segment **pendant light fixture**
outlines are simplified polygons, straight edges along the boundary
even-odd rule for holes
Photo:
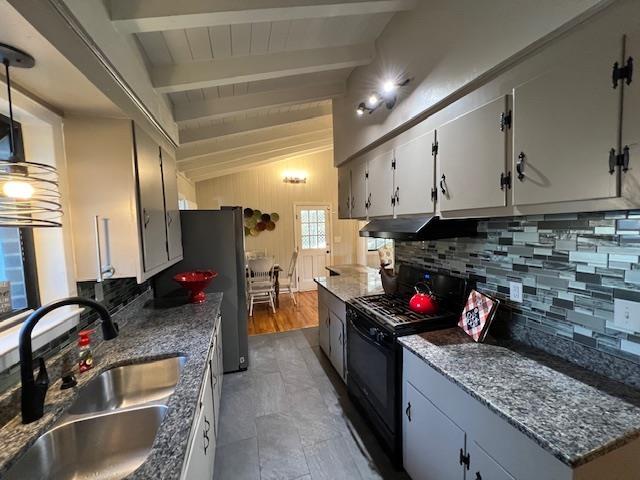
[[[7,87],[7,94],[9,106],[9,122],[8,130],[9,154],[0,153],[0,227],[61,227],[62,210],[59,189],[57,168],[47,164],[26,161],[23,152],[17,150],[17,130],[14,124],[11,91],[10,67],[31,68],[35,65],[35,59],[26,53],[11,46],[0,43],[0,60],[3,64]]]

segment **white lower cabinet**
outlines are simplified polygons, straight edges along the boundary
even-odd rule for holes
[[[325,288],[319,285],[318,290],[319,339],[320,347],[330,360],[332,364],[342,379],[346,382],[347,369],[346,344],[346,307],[344,302],[332,294]]]
[[[403,386],[404,407],[403,428],[403,460],[404,468],[413,480],[464,480],[464,469],[460,462],[460,452],[464,451],[465,433],[409,383],[405,382]]]
[[[341,377],[345,380],[345,343],[346,332],[344,320],[337,316],[334,312],[330,311],[329,313],[330,323],[330,343],[331,347],[330,359],[332,364]]]
[[[199,480],[212,479],[215,456],[215,448],[216,442],[214,422],[214,399],[211,378],[211,370],[208,366],[205,378],[205,386],[199,401],[195,425],[192,432],[192,441],[187,460],[185,471],[183,478],[186,480]]]
[[[467,453],[469,456],[469,467],[466,474],[466,480],[514,480],[514,478],[486,452],[480,447],[476,441],[467,439]]]
[[[615,480],[637,480],[638,462],[639,441],[614,450],[574,469],[561,461],[546,449],[490,409],[408,350],[403,350],[403,406],[404,412],[402,437],[404,467],[413,480]]]
[[[331,348],[330,337],[331,339],[330,330],[330,320],[327,295],[331,295],[324,288],[319,286],[318,289],[318,309],[319,331],[319,343],[321,348],[327,356],[330,356]]]
[[[212,337],[211,346],[207,360],[203,384],[197,402],[195,419],[191,429],[187,456],[183,468],[181,480],[209,480],[213,479],[217,435],[218,431],[218,422],[223,373],[221,353],[222,349],[221,320],[218,316],[215,327],[215,332]]]

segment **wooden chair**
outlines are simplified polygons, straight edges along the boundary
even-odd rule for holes
[[[249,315],[253,316],[253,305],[259,303],[269,303],[274,314],[275,312],[275,280],[273,270],[275,261],[273,257],[262,257],[248,260],[248,277],[249,311]]]
[[[285,278],[279,280],[280,289],[286,291],[291,297],[295,306],[297,306],[297,302],[293,288],[295,281],[295,273],[297,262],[298,255],[298,251],[296,249],[292,255],[289,266],[288,270]]]

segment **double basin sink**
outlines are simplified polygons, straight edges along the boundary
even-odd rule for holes
[[[42,435],[7,473],[6,479],[41,479],[64,480],[71,479],[114,480],[123,478],[137,469],[149,455],[158,430],[167,410],[168,399],[174,391],[187,357],[178,356],[145,363],[117,367],[106,371],[94,379],[79,391],[78,397],[54,427]]]

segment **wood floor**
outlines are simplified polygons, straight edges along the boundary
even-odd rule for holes
[[[289,295],[285,294],[280,294],[280,306],[274,315],[267,304],[258,304],[254,306],[254,312],[253,317],[249,317],[248,327],[249,335],[255,335],[281,332],[303,328],[318,326],[317,291],[296,293],[298,305],[294,305]]]

